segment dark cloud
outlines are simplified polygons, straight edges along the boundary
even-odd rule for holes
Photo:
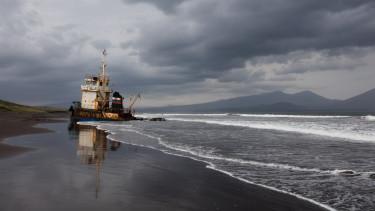
[[[71,30],[75,26],[70,24],[66,25],[61,25],[43,30],[45,26],[38,13],[28,7],[27,2],[23,0],[17,0],[13,1],[4,0],[0,9],[0,37],[3,37],[0,41],[0,60],[0,98],[8,99],[13,101],[34,104],[41,104],[53,101],[57,102],[61,102],[70,98],[75,98],[74,94],[69,96],[61,93],[73,84],[78,82],[80,75],[78,71],[84,68],[83,62],[71,60],[71,55],[79,51],[80,47],[91,38],[83,34],[77,34]]]
[[[123,0],[123,2],[132,4],[147,3],[153,5],[163,11],[167,13],[170,13],[175,11],[176,7],[185,1],[189,1],[187,0]]]
[[[179,96],[190,98],[197,96],[197,101],[283,89],[297,89],[293,83],[308,74],[343,70],[355,76],[356,71],[372,62],[367,56],[375,53],[375,23],[372,19],[375,15],[375,2],[371,0],[175,0],[124,0],[114,3],[79,1],[62,1],[43,7],[49,1],[15,0],[2,0],[0,11],[0,67],[0,97],[17,101],[38,104],[45,102],[57,102],[70,101],[79,98],[79,86],[84,73],[96,73],[100,60],[100,53],[103,48],[109,48],[109,69],[115,89],[127,93],[142,92],[157,101],[164,98],[172,101]],[[318,89],[320,82],[318,75],[309,79],[310,86]],[[108,12],[105,16],[100,15],[105,5]],[[330,73],[330,77],[334,78],[342,73]],[[147,3],[154,7],[144,7]],[[91,8],[85,10],[75,8]]]
[[[120,45],[121,48],[126,49],[131,48],[133,44],[131,43],[133,42],[122,42]]]
[[[111,42],[112,41],[106,40],[95,40],[91,42],[94,47],[99,50],[101,50],[109,48],[113,46]]]
[[[211,77],[233,68],[242,67],[245,61],[258,56],[282,54],[300,50],[333,50],[343,48],[373,46],[375,42],[375,26],[372,18],[375,14],[375,1],[334,0],[330,1],[320,0],[313,1],[307,0],[296,1],[290,0],[233,0],[231,1],[190,1],[181,8],[181,14],[176,14],[165,21],[160,23],[159,27],[152,27],[146,24],[141,28],[141,37],[137,42],[143,60],[150,64],[160,66],[183,66],[198,77]]]

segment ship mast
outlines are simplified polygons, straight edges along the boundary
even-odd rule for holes
[[[102,58],[99,76],[98,87],[97,95],[98,95],[97,101],[99,102],[99,110],[103,110],[102,111],[106,108],[109,108],[109,96],[111,92],[110,88],[108,87],[109,83],[109,78],[106,72],[107,65],[106,60],[107,53],[105,48],[102,53]]]
[[[101,76],[102,76],[104,77],[106,73],[106,69],[107,65],[106,63],[106,59],[107,53],[105,48],[102,53],[102,59],[101,72]]]

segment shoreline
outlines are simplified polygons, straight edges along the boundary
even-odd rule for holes
[[[0,159],[8,158],[33,150],[32,148],[25,147],[12,145],[11,143],[4,143],[7,139],[19,136],[32,134],[45,133],[51,132],[50,130],[43,128],[38,128],[34,126],[40,123],[58,122],[59,121],[52,118],[56,118],[66,116],[61,114],[41,113],[27,113],[5,112],[0,112]]]
[[[117,158],[124,162],[119,162],[115,160],[104,160],[104,167],[108,165],[114,165],[109,169],[118,169],[116,166],[120,164],[123,165],[115,175],[120,176],[132,175],[130,178],[123,177],[125,188],[127,195],[118,195],[121,200],[131,199],[132,203],[121,205],[132,210],[211,210],[215,209],[230,210],[255,210],[259,211],[278,210],[283,211],[296,210],[310,210],[312,211],[329,210],[323,207],[306,200],[284,193],[263,187],[260,185],[248,183],[219,170],[211,169],[208,163],[193,159],[188,157],[167,153],[144,146],[133,145],[123,142],[124,146],[119,149],[124,153],[117,152]],[[58,141],[59,144],[63,144],[64,138],[57,132],[64,129],[63,123],[59,126],[60,130],[49,129],[48,123],[56,122],[49,117],[44,120],[33,117],[26,125],[29,126],[30,130],[24,131],[17,127],[18,133],[12,134],[23,135],[27,132],[34,133],[53,132],[46,136],[55,137],[51,143],[47,141],[44,134],[35,134],[36,138],[43,142],[48,142],[50,146],[55,146],[54,141]],[[66,204],[69,210],[77,210],[77,207],[83,206],[81,201],[75,201],[74,193],[70,193],[72,195],[70,199],[72,204]],[[59,183],[55,178],[50,178],[55,185],[60,184],[63,189],[59,190],[63,193],[67,186],[63,183]],[[93,206],[103,206],[102,202],[93,200],[91,205],[84,205],[89,209]],[[32,126],[38,123],[47,123],[47,127],[39,128],[33,128]],[[93,128],[104,133],[106,138],[111,132],[91,126]],[[109,180],[103,179],[103,188]],[[56,205],[50,203],[51,210]],[[36,193],[44,190],[34,189]],[[43,153],[33,154],[37,157]],[[109,193],[104,192],[99,194],[105,195]],[[106,203],[110,202],[115,199],[109,199]],[[39,184],[37,180],[31,183]],[[105,170],[101,175],[106,176]],[[40,205],[33,205],[36,209]],[[26,156],[23,160],[29,160]],[[37,165],[41,165],[36,159]],[[48,168],[48,172],[54,169]],[[108,142],[111,139],[105,138]],[[44,177],[43,182],[47,182]]]
[[[129,143],[109,137],[112,133],[108,130],[102,129],[98,126],[83,124],[86,126],[92,127],[98,130],[103,131],[106,135],[106,139],[114,141],[123,143],[124,144],[138,147],[145,148],[149,150],[153,150],[170,156],[174,156],[191,160],[195,162],[202,163],[205,167],[207,169],[212,171],[229,177],[237,181],[244,183],[244,185],[255,186],[253,187],[259,188],[278,193],[293,197],[297,200],[301,200],[308,203],[327,211],[337,211],[337,210],[327,205],[321,203],[309,198],[296,194],[282,190],[269,186],[261,184],[255,183],[251,181],[235,176],[230,172],[216,168],[214,164],[210,163],[210,162],[187,156],[163,151],[153,147],[148,146]]]

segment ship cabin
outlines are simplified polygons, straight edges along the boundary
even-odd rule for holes
[[[100,76],[92,75],[86,75],[84,82],[81,86],[82,99],[81,100],[81,108],[83,109],[98,110],[104,110],[109,109],[110,95],[112,91],[109,86],[109,77],[105,75],[98,75]]]
[[[81,109],[87,109],[97,111],[103,111],[109,109],[110,95],[112,91],[109,86],[109,81],[110,81],[109,77],[106,73],[107,64],[105,60],[106,52],[104,49],[103,56],[100,69],[100,73],[97,75],[92,75],[90,74],[86,75],[83,83],[81,86]]]

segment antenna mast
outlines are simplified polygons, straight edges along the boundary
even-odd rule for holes
[[[106,63],[106,59],[107,53],[105,48],[102,53],[102,64],[101,71],[101,75],[104,77],[106,73],[106,69],[107,65]]]

